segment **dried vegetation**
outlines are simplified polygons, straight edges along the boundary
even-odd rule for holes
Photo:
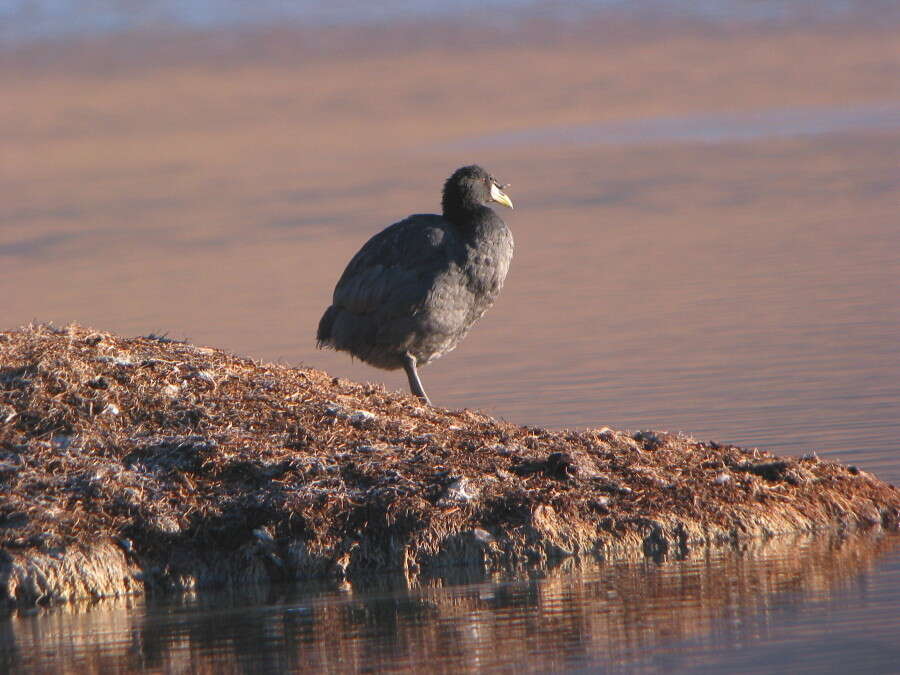
[[[452,564],[502,570],[545,564],[577,555],[617,558],[685,556],[694,550],[759,537],[829,528],[895,527],[900,516],[900,492],[865,472],[810,456],[794,459],[657,432],[622,433],[605,428],[574,432],[515,426],[475,412],[422,407],[415,399],[374,386],[333,379],[321,371],[259,363],[218,351],[153,336],[128,339],[75,326],[61,329],[40,325],[0,334],[0,603],[22,604],[168,588],[181,589],[333,576],[351,578],[375,571],[399,570],[412,577]]]

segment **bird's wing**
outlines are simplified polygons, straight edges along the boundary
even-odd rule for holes
[[[446,221],[441,216],[420,214],[394,224],[372,237],[349,262],[334,291],[333,304],[354,314],[381,313],[385,318],[412,315],[425,301],[438,271],[446,267],[448,256],[453,254],[455,248],[447,238],[455,236]]]

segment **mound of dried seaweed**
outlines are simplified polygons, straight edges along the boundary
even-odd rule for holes
[[[895,526],[900,515],[900,492],[864,472],[811,456],[793,459],[661,433],[626,434],[607,429],[557,432],[503,423],[476,412],[424,408],[415,398],[333,378],[321,371],[259,363],[216,350],[151,336],[129,339],[78,327],[32,326],[0,334],[0,602],[22,603],[165,588],[184,588],[402,569],[410,576],[445,565],[466,564],[494,568],[534,564],[578,554],[612,557],[686,555],[695,548],[773,534],[839,527]]]

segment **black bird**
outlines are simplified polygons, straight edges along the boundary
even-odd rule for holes
[[[512,209],[513,203],[503,191],[504,186],[481,167],[473,165],[457,169],[443,185],[442,214],[416,214],[390,226],[371,238],[350,261],[334,290],[332,303],[319,321],[316,345],[346,352],[375,367],[391,370],[405,368],[411,392],[430,405],[416,369],[455,348],[472,326],[494,302],[503,285],[513,253],[513,236],[503,221],[487,204],[496,202]]]

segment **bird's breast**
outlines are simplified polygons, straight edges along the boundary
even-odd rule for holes
[[[513,248],[511,235],[507,229],[491,232],[489,236],[478,242],[468,250],[468,260],[465,266],[470,288],[478,295],[486,295],[491,296],[491,302],[501,288],[506,277],[512,257]]]

